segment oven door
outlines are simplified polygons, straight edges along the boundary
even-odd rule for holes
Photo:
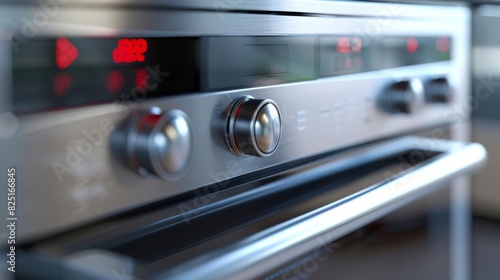
[[[400,279],[467,279],[468,221],[467,184],[463,184],[464,178],[479,168],[486,161],[486,152],[482,145],[416,137],[405,137],[341,152],[280,172],[260,173],[258,178],[218,192],[211,192],[209,187],[173,203],[112,221],[107,222],[34,245],[23,251],[24,264],[19,264],[20,274],[31,279],[237,279]],[[44,267],[46,275],[42,278],[39,270],[22,268]]]

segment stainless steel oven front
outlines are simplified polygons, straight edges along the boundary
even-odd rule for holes
[[[16,225],[5,233],[4,276],[19,279],[260,279],[469,279],[468,244],[468,176],[485,162],[486,152],[479,144],[467,143],[469,122],[469,34],[470,14],[467,7],[320,1],[256,1],[182,1],[137,3],[129,1],[72,2],[50,1],[33,4],[5,3],[0,11],[2,35],[0,49],[3,60],[0,70],[2,182],[15,183],[1,189],[14,211],[1,211],[3,219]]]

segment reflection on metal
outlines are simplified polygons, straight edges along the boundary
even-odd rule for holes
[[[267,157],[273,154],[277,147],[281,139],[282,127],[279,110],[275,102],[269,99],[256,99],[250,96],[244,96],[233,101],[227,117],[226,132],[226,140],[231,151],[238,156],[255,155],[253,156]]]
[[[112,136],[111,140],[111,144],[118,155],[128,161],[132,168],[139,171],[141,174],[147,176],[151,174],[159,176],[167,180],[177,177],[186,169],[190,162],[192,151],[192,132],[187,115],[182,111],[175,109],[164,113],[157,107],[151,107],[145,115],[135,114],[126,119],[116,130]]]
[[[221,249],[203,255],[154,279],[252,279],[317,247],[318,237],[325,242],[330,242],[353,230],[373,221],[405,204],[437,189],[450,182],[453,178],[471,173],[479,168],[485,163],[487,155],[485,149],[479,144],[465,144],[440,140],[413,138],[405,138],[387,145],[400,145],[417,148],[430,141],[433,151],[443,153],[437,157],[360,192],[301,216],[273,227],[239,242]]]
[[[482,16],[489,17],[500,17],[500,7],[496,5],[482,5],[477,8],[477,13]]]

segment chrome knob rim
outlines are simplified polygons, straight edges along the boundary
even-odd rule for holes
[[[271,153],[276,149],[280,139],[281,123],[279,112],[276,106],[272,103],[268,103],[262,107],[257,114],[254,129],[255,138],[258,149],[263,153],[267,154]]]
[[[422,107],[423,103],[423,91],[424,91],[422,82],[418,79],[414,79],[410,80],[405,80],[394,83],[390,87],[385,95],[385,99],[383,100],[384,106],[389,112],[394,113],[400,113],[409,114],[413,113],[417,111]]]
[[[256,99],[250,96],[244,96],[237,99],[229,105],[231,106],[227,116],[226,129],[226,141],[230,150],[236,155],[241,156],[248,156],[250,155],[263,157],[267,157],[273,154],[276,150],[281,139],[281,118],[279,109],[275,102],[269,99]]]

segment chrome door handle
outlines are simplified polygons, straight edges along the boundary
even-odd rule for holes
[[[429,139],[416,137],[405,137],[377,147],[379,149],[385,148],[392,149],[396,146],[411,149],[419,149],[425,144],[427,150],[441,154],[429,160],[359,192],[315,210],[270,228],[229,246],[207,253],[160,275],[154,279],[207,279],[251,279],[263,273],[286,263],[318,247],[318,239],[324,245],[375,220],[415,199],[435,190],[457,176],[470,174],[480,168],[486,161],[487,153],[482,145],[474,143],[463,143],[444,140]]]

